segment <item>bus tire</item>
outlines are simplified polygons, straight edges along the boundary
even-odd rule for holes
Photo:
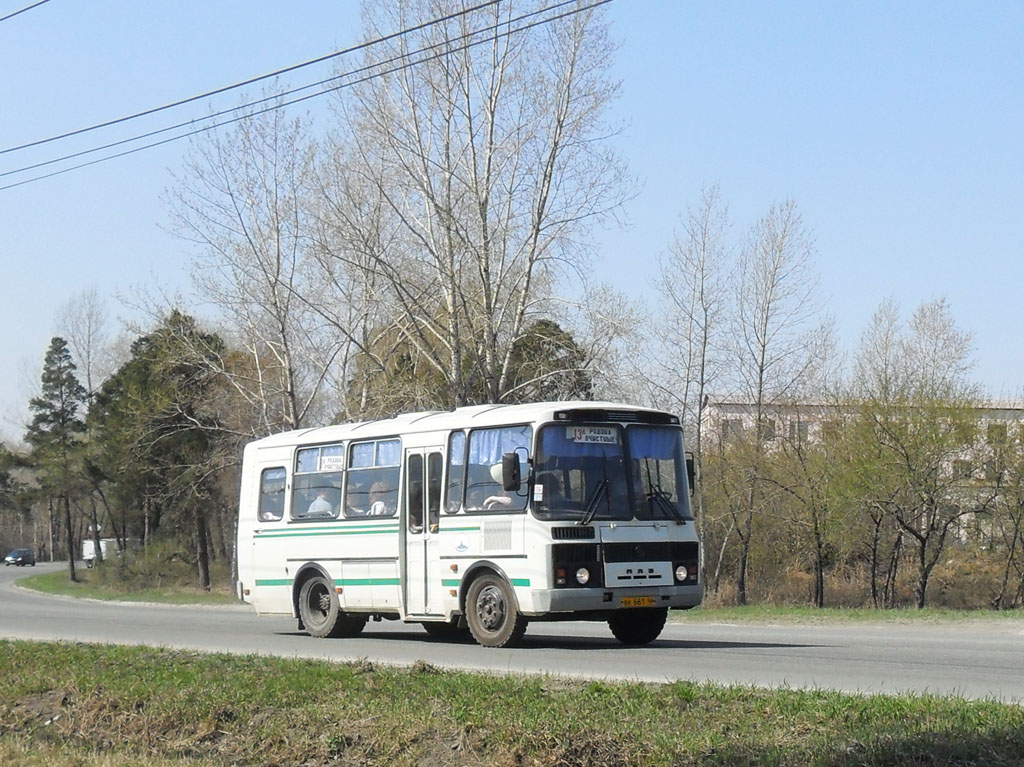
[[[358,635],[365,625],[367,616],[347,615],[341,611],[339,601],[332,582],[320,575],[315,575],[306,580],[301,587],[299,597],[299,607],[300,619],[306,630],[311,636],[319,638],[332,638]]]
[[[504,579],[494,573],[488,572],[475,579],[470,586],[467,594],[465,614],[470,631],[473,637],[480,645],[488,647],[505,647],[517,643],[525,634],[527,619],[518,612],[514,595],[510,586]]]
[[[634,646],[646,645],[658,638],[667,620],[668,608],[647,608],[645,609],[629,609],[616,612],[609,617],[608,624],[615,638],[624,644]]]

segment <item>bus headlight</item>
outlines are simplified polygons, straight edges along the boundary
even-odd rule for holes
[[[684,565],[678,565],[675,570],[675,577],[677,581],[681,582],[685,582],[689,575],[688,568]]]
[[[581,585],[585,585],[589,582],[590,576],[589,570],[585,567],[580,567],[575,574],[576,581]]]

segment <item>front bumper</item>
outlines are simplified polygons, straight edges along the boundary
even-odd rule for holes
[[[532,590],[532,604],[520,604],[521,612],[528,616],[537,617],[555,613],[605,611],[621,609],[623,598],[654,597],[653,607],[690,608],[701,604],[703,588],[700,584],[642,588],[567,588]]]

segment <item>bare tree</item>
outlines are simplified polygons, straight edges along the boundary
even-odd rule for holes
[[[591,8],[531,30],[515,32],[526,3],[512,2],[489,7],[393,39],[372,49],[368,67],[384,60],[399,63],[354,89],[354,96],[342,105],[345,127],[335,138],[335,149],[346,157],[338,171],[347,177],[333,187],[325,208],[350,231],[325,243],[327,257],[369,274],[379,301],[390,309],[389,316],[373,318],[375,337],[391,337],[443,380],[448,405],[465,404],[480,390],[486,400],[498,401],[512,389],[513,349],[535,319],[543,318],[549,290],[562,276],[582,273],[587,263],[584,241],[590,225],[611,215],[625,197],[623,166],[604,139],[611,133],[601,116],[617,89],[607,78],[612,50],[602,12]],[[375,36],[443,16],[452,6],[440,0],[407,0],[391,5],[366,3],[364,13],[367,35]],[[365,191],[363,199],[339,192],[354,188]]]
[[[59,308],[57,315],[58,333],[67,340],[72,357],[81,376],[87,398],[91,398],[98,388],[117,366],[118,362],[111,338],[108,317],[105,303],[96,288],[89,288],[73,296]]]
[[[894,553],[905,539],[912,545],[917,572],[915,592],[917,607],[925,607],[931,573],[938,562],[949,535],[965,516],[986,512],[997,496],[997,488],[966,494],[951,465],[973,446],[977,422],[977,388],[967,379],[971,366],[972,344],[970,334],[957,328],[945,299],[920,304],[906,324],[900,322],[898,307],[893,301],[884,302],[869,325],[857,360],[855,389],[860,395],[859,409],[865,425],[866,466],[872,469],[868,488],[869,506],[888,516],[898,532]]]
[[[747,602],[747,571],[754,517],[766,499],[762,487],[762,472],[767,416],[771,406],[803,392],[821,364],[822,350],[828,348],[829,324],[821,322],[816,277],[813,273],[814,247],[795,202],[787,201],[773,206],[752,229],[740,256],[735,302],[735,314],[731,335],[736,365],[736,387],[749,405],[754,427],[748,451],[743,452],[748,480],[744,501],[730,508],[740,544],[737,572],[737,599],[741,605]]]
[[[101,385],[113,372],[117,364],[115,346],[110,339],[106,307],[96,288],[89,288],[73,296],[58,311],[57,318],[58,332],[66,339],[71,356],[82,379],[85,391],[85,401],[91,404]],[[83,456],[83,478],[93,491],[87,499],[83,498],[80,508],[89,521],[89,527],[97,559],[103,559],[100,537],[101,524],[98,504],[103,506],[112,525],[113,517],[102,487],[102,479],[90,457],[92,433],[89,433]],[[88,420],[85,427],[90,431]]]
[[[666,255],[660,259],[660,269],[655,284],[659,299],[653,330],[653,343],[638,374],[651,392],[651,399],[660,406],[681,413],[689,432],[694,439],[696,479],[694,493],[694,506],[699,529],[704,523],[704,496],[702,488],[703,427],[704,413],[709,393],[721,378],[726,359],[723,353],[726,312],[731,298],[726,286],[733,267],[727,245],[728,211],[722,200],[718,185],[703,189],[697,208],[689,210]]]
[[[338,343],[310,307],[326,298],[317,284],[303,281],[308,271],[304,266],[305,248],[311,237],[303,191],[311,166],[312,148],[303,124],[279,110],[240,121],[228,135],[213,134],[193,145],[188,164],[168,198],[181,235],[199,245],[193,268],[193,283],[199,294],[214,306],[229,336],[242,353],[219,358],[219,367],[240,399],[250,408],[249,432],[258,433],[303,426],[317,410],[328,373],[337,355]]]

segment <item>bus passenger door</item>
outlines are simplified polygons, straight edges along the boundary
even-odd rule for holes
[[[406,615],[437,615],[441,613],[441,578],[438,527],[441,496],[442,447],[423,449],[410,449],[405,452],[405,482],[402,525],[404,533],[405,551],[402,581]]]

